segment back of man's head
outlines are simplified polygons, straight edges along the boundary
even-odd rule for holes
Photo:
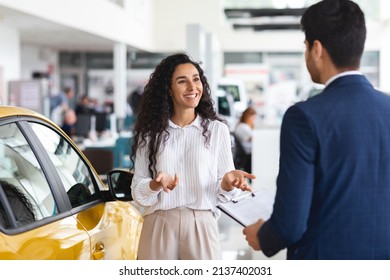
[[[323,0],[309,7],[302,16],[301,23],[305,36],[310,48],[315,40],[320,41],[329,54],[334,64],[337,68],[352,68],[357,69],[360,65],[360,60],[364,49],[364,45],[366,37],[366,30],[364,14],[358,5],[352,1],[348,0]]]

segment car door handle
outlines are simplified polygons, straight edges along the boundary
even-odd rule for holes
[[[105,255],[105,247],[103,242],[100,241],[96,243],[93,250],[92,256],[94,260],[100,260],[104,259]]]

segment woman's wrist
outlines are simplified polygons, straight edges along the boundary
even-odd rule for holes
[[[149,184],[150,189],[152,189],[154,191],[158,191],[162,188],[161,184],[154,179],[152,179]]]
[[[222,177],[221,186],[222,190],[227,191],[227,192],[231,191],[234,187],[229,184],[228,183],[225,177],[227,175],[224,175],[223,179]]]

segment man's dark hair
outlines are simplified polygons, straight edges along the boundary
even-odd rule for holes
[[[304,31],[306,39],[310,48],[312,47],[315,40],[320,41],[330,55],[330,57],[337,68],[359,68],[360,64],[360,60],[364,49],[364,45],[366,37],[366,30],[364,14],[358,5],[352,1],[346,0],[323,0],[309,7],[304,13],[301,19],[302,30]]]

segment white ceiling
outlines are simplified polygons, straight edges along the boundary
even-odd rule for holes
[[[114,42],[94,35],[48,21],[26,14],[6,8],[0,6],[0,23],[10,27],[20,30],[21,42],[36,45],[49,47],[60,50],[112,50]]]
[[[49,47],[58,50],[104,51],[111,51],[115,43],[113,41],[90,34],[79,30],[64,26],[42,19],[0,6],[0,23],[17,29],[20,30],[21,42],[36,45]],[[358,2],[368,15],[375,17],[377,16],[379,8],[377,0],[355,0]],[[319,0],[306,0],[306,4],[313,2],[317,2]],[[131,46],[127,46],[129,50],[137,50]],[[240,0],[239,3],[251,3]],[[273,1],[271,0],[267,0],[267,3]],[[263,2],[257,0],[254,2]],[[225,4],[229,2],[228,0]]]

